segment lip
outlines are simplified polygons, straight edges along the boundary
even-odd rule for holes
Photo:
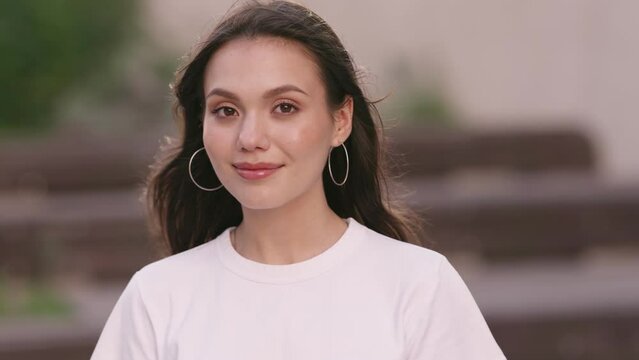
[[[239,175],[244,178],[248,180],[256,180],[265,178],[271,175],[284,165],[280,164],[268,163],[264,162],[254,163],[241,162],[243,163],[234,163],[233,166]]]

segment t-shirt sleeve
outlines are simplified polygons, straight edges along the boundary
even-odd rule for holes
[[[506,358],[494,338],[472,295],[459,274],[450,263],[446,257],[442,255],[437,278],[437,283],[429,290],[415,293],[416,298],[412,299],[413,309],[407,322],[407,360],[459,360],[463,359],[486,360],[505,360]]]
[[[153,326],[139,286],[138,272],[135,272],[120,296],[106,322],[90,360],[114,359],[129,360],[146,360],[157,359],[155,334]]]

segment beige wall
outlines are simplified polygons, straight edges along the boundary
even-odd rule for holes
[[[603,174],[613,180],[639,179],[639,173],[639,68],[639,2],[634,0],[454,0],[428,1],[406,0],[384,1],[328,1],[303,1],[331,24],[359,64],[370,71],[369,90],[374,95],[382,95],[398,87],[397,74],[392,70],[399,59],[404,59],[418,78],[440,80],[451,101],[470,126],[553,126],[567,123],[576,124],[590,133],[601,155]],[[146,0],[146,10],[149,30],[167,47],[182,53],[222,15],[235,1],[173,0]]]

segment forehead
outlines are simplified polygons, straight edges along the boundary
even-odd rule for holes
[[[277,87],[286,84],[292,84],[313,91],[318,91],[317,87],[323,88],[319,68],[313,57],[303,45],[297,42],[275,37],[258,37],[256,38],[241,38],[230,41],[217,50],[208,62],[204,76],[204,89],[206,93],[214,87],[221,87],[237,91]]]

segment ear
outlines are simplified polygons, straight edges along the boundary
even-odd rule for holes
[[[332,116],[334,121],[334,129],[332,142],[332,146],[335,147],[340,145],[350,136],[352,129],[353,112],[354,102],[352,96],[347,95],[344,101],[337,110],[334,111]]]

